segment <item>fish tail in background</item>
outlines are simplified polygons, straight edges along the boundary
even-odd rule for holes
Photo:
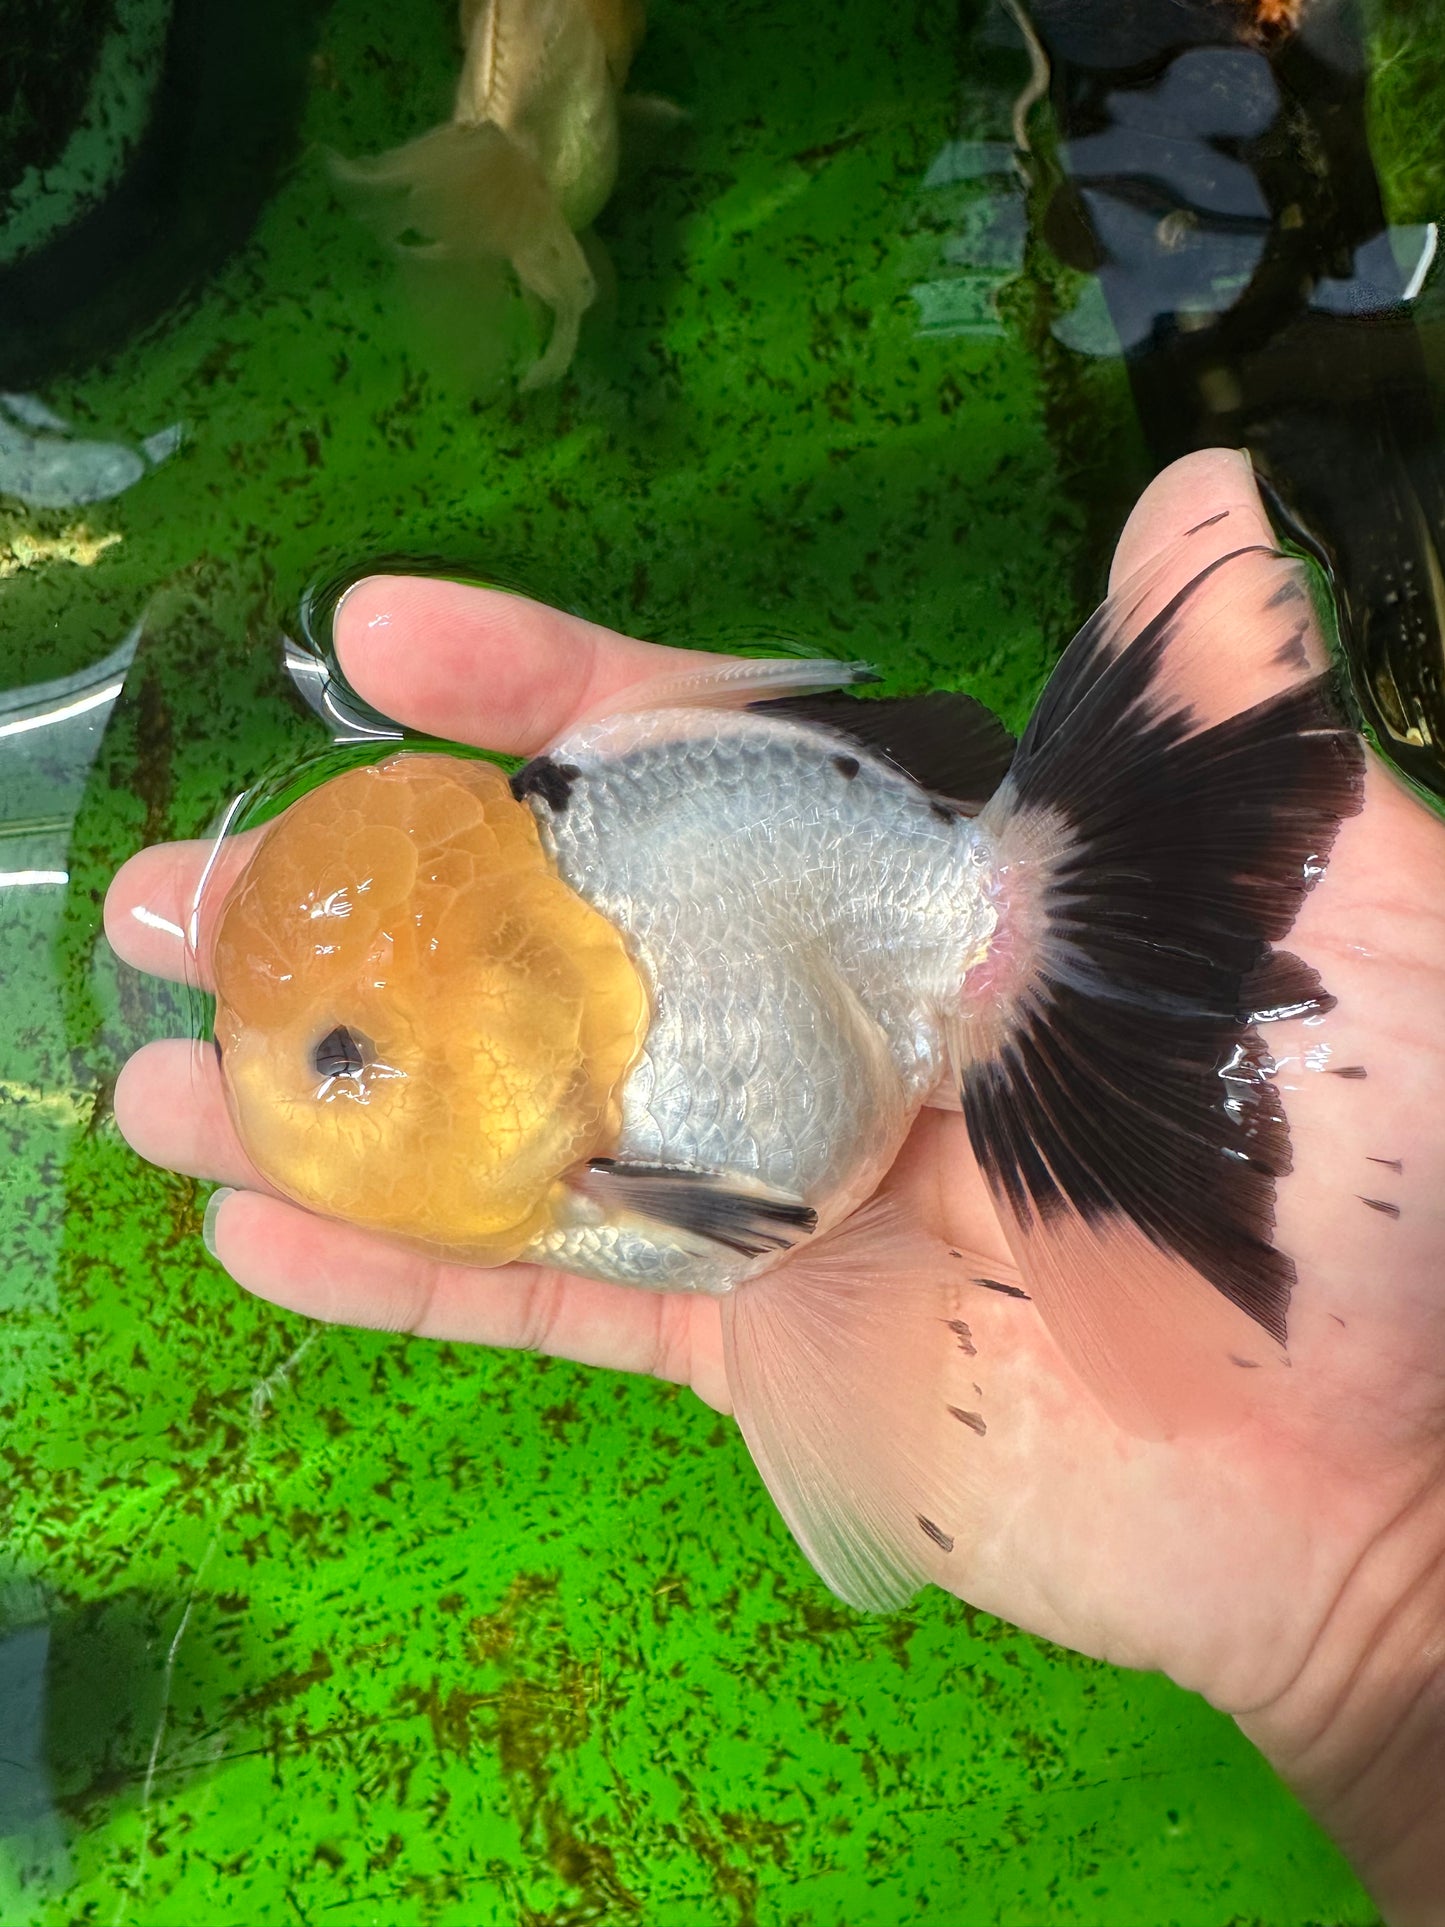
[[[892,1200],[881,1197],[827,1235],[721,1300],[727,1373],[741,1430],[774,1502],[812,1564],[835,1593],[860,1610],[889,1610],[929,1582],[962,1591],[975,1505],[986,1486],[987,1378],[969,1327],[982,1286],[1022,1299],[1014,1274],[926,1236]]]
[[[1438,242],[1434,227],[1391,231],[1369,144],[1369,63],[1361,10],[1354,0],[1265,7],[1194,0],[1120,7],[1115,0],[1029,0],[1028,17],[1048,56],[1062,170],[1042,227],[1063,258],[1096,274],[1154,459],[1160,466],[1203,446],[1247,447],[1299,533],[1327,557],[1335,577],[1352,695],[1384,751],[1414,782],[1445,798],[1445,453],[1413,307]],[[1054,327],[1063,340],[1094,354],[1079,312]]]
[[[504,306],[512,296],[502,264],[508,265],[523,289],[552,312],[552,330],[546,349],[521,379],[523,388],[536,388],[562,379],[575,351],[581,319],[596,295],[596,283],[582,246],[536,161],[501,126],[484,121],[447,123],[381,155],[357,161],[332,157],[333,174],[342,185],[364,194],[363,210],[384,238],[436,286],[438,277],[450,274],[458,289],[468,289],[474,308],[469,324],[478,331],[506,332],[503,318],[487,308]]]
[[[1271,1363],[1284,1363],[1294,1264],[1274,1243],[1276,1180],[1291,1169],[1290,1129],[1265,1040],[1269,1020],[1327,1012],[1330,988],[1286,946],[1304,897],[1324,870],[1339,823],[1362,807],[1363,745],[1339,713],[1304,565],[1251,541],[1231,542],[1228,512],[1198,526],[1149,569],[1121,585],[1066,651],[1020,744],[1010,774],[979,820],[996,853],[999,926],[989,954],[969,978],[953,1047],[971,1139],[1028,1291],[1065,1355],[1102,1402],[1135,1433],[1156,1436],[1229,1422],[1250,1404]]]

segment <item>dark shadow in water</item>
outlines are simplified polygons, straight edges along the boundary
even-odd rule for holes
[[[1445,798],[1445,459],[1412,304],[1434,255],[1433,228],[1391,237],[1367,137],[1368,61],[1360,12],[1353,0],[1321,0],[1303,9],[1298,29],[1260,27],[1250,6],[1110,0],[1035,0],[1028,10],[1048,57],[1063,171],[1044,225],[1062,257],[1097,275],[1155,460],[1161,465],[1196,447],[1246,446],[1273,487],[1293,533],[1324,556],[1335,577],[1353,696],[1382,749],[1418,784]]]
[[[166,1656],[182,1607],[173,1598],[136,1592],[74,1608],[49,1607],[41,1587],[13,1578],[0,1592],[0,1838],[10,1870],[21,1886],[39,1893],[62,1891],[72,1878],[67,1838],[99,1809],[119,1800],[130,1804],[141,1798],[158,1733],[163,1737],[168,1683]]]
[[[65,1834],[89,1829],[115,1807],[133,1807],[192,1783],[226,1755],[226,1737],[274,1687],[275,1666],[263,1616],[217,1595],[132,1588],[75,1604],[60,1604],[34,1581],[15,1576],[0,1584],[0,1839],[63,1846]]]
[[[315,29],[328,0],[174,0],[160,77],[139,143],[100,198],[69,225],[0,270],[0,389],[27,389],[113,349],[172,306],[245,240],[297,140]],[[54,70],[56,34],[75,36],[77,65],[94,65],[94,6],[70,17],[49,4],[7,22],[6,64],[23,87],[32,65]],[[62,176],[68,127],[36,125],[23,131]],[[55,116],[75,110],[74,90],[41,87],[33,98]],[[26,25],[46,44],[27,47]]]
[[[71,1606],[58,1606],[35,1584],[13,1580],[5,1589],[7,1603],[0,1650],[0,1837],[32,1837],[52,1827],[58,1814],[83,1827],[98,1806],[140,1800],[153,1762],[165,1754],[166,1717],[172,1685],[171,1650],[188,1605],[171,1594],[134,1590]]]

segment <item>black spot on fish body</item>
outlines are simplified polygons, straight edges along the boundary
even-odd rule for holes
[[[847,780],[852,781],[858,774],[861,766],[859,761],[855,756],[840,754],[833,757],[834,768]]]
[[[582,773],[577,765],[559,763],[548,757],[542,756],[531,760],[512,776],[509,785],[514,799],[520,802],[535,795],[555,814],[563,813],[568,807],[572,786]]]
[[[1402,1216],[1401,1207],[1396,1203],[1357,1194],[1361,1202],[1372,1210],[1397,1220]]]
[[[218,1037],[213,1037],[211,1042],[217,1064],[220,1065],[224,1062],[222,1045]]]
[[[950,1405],[946,1408],[953,1418],[966,1426],[980,1436],[987,1435],[987,1424],[981,1414]]]
[[[954,1538],[942,1530],[936,1523],[922,1515],[916,1515],[918,1524],[928,1538],[946,1553],[951,1553],[954,1547]]]
[[[312,1048],[312,1066],[316,1074],[326,1079],[348,1076],[357,1077],[365,1066],[367,1055],[365,1040],[360,1040],[345,1026],[337,1025]]]
[[[960,1349],[968,1356],[977,1356],[977,1351],[972,1339],[971,1330],[967,1323],[959,1318],[946,1321],[948,1329],[958,1338]]]
[[[1365,1066],[1356,1064],[1340,1067],[1331,1068],[1328,1074],[1347,1080],[1358,1080],[1366,1078],[1368,1074]]]
[[[1186,537],[1202,531],[1216,525],[1226,519],[1230,513],[1229,509],[1224,509],[1197,524],[1185,531]]]
[[[1259,1369],[1258,1361],[1242,1357],[1229,1352],[1230,1362],[1243,1369]]]
[[[1397,1174],[1403,1174],[1403,1160],[1396,1158],[1368,1156],[1366,1161],[1388,1168]]]

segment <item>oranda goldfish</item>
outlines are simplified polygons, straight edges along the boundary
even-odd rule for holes
[[[1029,1296],[1086,1382],[1148,1429],[1151,1361],[1188,1339],[1205,1385],[1239,1386],[1281,1358],[1295,1265],[1275,1241],[1275,1183],[1291,1166],[1291,1129],[1265,1040],[1269,1024],[1304,1019],[1327,1045],[1330,986],[1284,944],[1364,786],[1364,747],[1338,711],[1304,567],[1253,543],[1201,553],[1199,529],[1112,596],[1065,652],[1019,744],[964,695],[862,701],[835,686],[862,679],[855,666],[739,663],[637,690],[630,708],[585,721],[509,778],[485,761],[406,750],[328,781],[274,819],[220,911],[214,954],[217,1041],[232,1115],[255,1165],[280,1192],[315,1210],[481,1265],[521,1257],[656,1291],[705,1291],[723,1299],[730,1379],[746,1436],[789,1522],[834,1588],[863,1605],[896,1600],[950,1535],[940,1508],[841,1483],[849,1417],[808,1393],[827,1373],[829,1318],[888,1319],[888,1277],[873,1301],[829,1299],[842,1240],[887,1235],[870,1200],[923,1105],[961,1106]]]
[[[596,283],[578,235],[590,226],[613,192],[618,168],[620,95],[645,27],[642,0],[460,0],[460,29],[466,52],[451,122],[375,158],[335,163],[340,179],[375,190],[377,220],[390,241],[421,237],[407,252],[440,263],[494,259],[509,263],[523,289],[550,309],[554,321],[548,346],[523,377],[522,387],[538,387],[562,379],[575,352],[581,318],[596,296]]]

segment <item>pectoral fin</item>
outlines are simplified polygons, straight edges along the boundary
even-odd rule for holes
[[[655,1220],[749,1258],[787,1249],[810,1236],[816,1227],[817,1212],[797,1198],[745,1180],[682,1167],[602,1158],[591,1161],[579,1187],[604,1201],[609,1212],[630,1213]]]

